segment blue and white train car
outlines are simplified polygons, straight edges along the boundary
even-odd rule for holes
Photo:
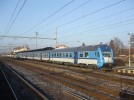
[[[46,51],[44,53],[46,52],[50,54],[48,54],[49,56],[49,60],[54,61],[69,62],[75,64],[80,64],[95,65],[99,68],[100,68],[105,65],[108,64],[112,64],[114,63],[113,56],[113,52],[111,48],[106,45],[97,45],[93,46],[84,46],[71,48],[57,49],[51,50],[50,52]]]

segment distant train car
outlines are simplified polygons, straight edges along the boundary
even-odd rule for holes
[[[106,45],[96,45],[94,46],[84,46],[69,48],[57,49],[45,50],[37,51],[33,51],[33,59],[44,60],[56,61],[61,62],[67,62],[75,64],[85,64],[90,66],[91,65],[97,66],[97,68],[100,68],[106,65],[112,65],[114,63],[113,52],[111,48]],[[20,58],[25,58],[29,59],[27,55],[28,55],[32,52],[26,52],[22,53],[23,52],[17,54],[20,54]],[[22,55],[24,56],[21,56]]]

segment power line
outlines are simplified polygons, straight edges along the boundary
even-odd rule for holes
[[[85,32],[87,32],[99,29],[100,28],[104,28],[108,27],[113,25],[120,24],[130,21],[133,21],[134,19],[128,19],[130,20],[126,20],[119,22],[115,22],[117,23],[110,24],[103,26],[95,28],[81,32],[66,36],[58,38],[61,39],[69,37],[72,37],[74,34],[76,38],[76,34],[77,34],[78,37],[78,33],[80,35],[84,33]],[[107,28],[107,29],[108,29],[109,28]]]
[[[107,18],[115,16],[119,14],[124,13],[130,10],[134,9],[134,7],[127,9],[113,14],[103,17],[93,21],[80,25],[67,29],[62,31],[61,33],[63,33],[69,30],[77,28],[90,24],[103,20]]]
[[[96,13],[111,7],[121,3],[125,1],[126,0],[122,0],[118,2],[117,2],[102,8],[97,10],[85,15],[85,16],[80,17],[71,21],[70,21],[58,26],[57,28],[58,28],[71,23],[79,20],[88,16]]]
[[[24,38],[33,39],[37,39],[37,37],[28,37],[16,36],[6,36],[0,35],[0,37],[5,38],[15,38],[13,39],[18,38]],[[54,38],[46,38],[38,37],[38,39],[46,39],[57,40]]]
[[[25,0],[23,3],[16,16],[12,22],[8,30],[7,31],[7,35],[8,33],[16,20],[21,11],[25,4],[27,0]],[[5,35],[6,35],[6,34],[5,33]]]
[[[71,23],[80,19],[88,16],[94,14],[103,10],[111,7],[125,1],[126,0],[121,0],[121,1],[114,3],[110,5],[97,10],[86,15],[79,18],[75,19],[72,21],[70,21],[61,25],[57,26],[60,27],[61,27],[67,24]]]
[[[35,27],[39,26],[39,25],[47,20],[53,16],[66,7],[75,1],[76,0],[71,0],[70,2],[66,4],[62,7],[53,13],[43,20],[34,26],[30,29],[26,31],[23,35],[28,32],[32,31]]]
[[[76,0],[71,0],[70,2],[66,4],[62,7],[50,15],[46,18],[44,19],[40,22],[27,31],[26,32],[26,33],[31,31],[38,26],[53,16],[63,9],[69,5]]]
[[[8,23],[6,27],[3,35],[5,34],[8,28],[11,21],[12,20],[17,8],[19,4],[20,0],[17,2],[17,4],[12,14]]]
[[[63,18],[64,17],[74,11],[86,4],[87,4],[92,0],[89,0],[87,1],[75,8],[74,8],[68,12],[63,15],[59,17],[47,24],[37,30],[35,31],[37,31],[42,28],[51,24],[59,19]]]
[[[56,27],[59,28],[66,25],[79,20],[88,16],[99,12],[106,9],[121,3],[125,1],[126,0],[122,0],[117,2],[102,8],[87,14],[78,18],[65,23],[58,26]],[[50,28],[50,30],[51,30],[51,29]],[[47,30],[47,32],[48,32],[48,31]]]

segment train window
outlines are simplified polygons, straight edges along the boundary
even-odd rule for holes
[[[63,57],[63,53],[61,53],[61,57]]]
[[[110,53],[103,53],[104,57],[111,57]]]
[[[52,53],[52,57],[54,57],[54,53]]]
[[[66,57],[66,53],[63,53],[63,57]]]
[[[53,57],[55,57],[55,54],[53,52]]]
[[[98,51],[97,56],[100,57],[100,53]]]
[[[66,53],[66,57],[68,57],[68,53]]]
[[[88,52],[85,52],[85,57],[88,58]]]
[[[95,57],[97,55],[96,51],[95,53]]]
[[[59,55],[61,58],[61,53]]]
[[[66,57],[64,55],[66,54],[63,53],[63,57]]]
[[[59,57],[59,53],[57,53],[57,57]]]
[[[80,57],[83,57],[83,52],[80,52]]]
[[[56,57],[56,53],[54,53],[54,57]]]
[[[46,57],[48,57],[48,53],[47,52]]]
[[[69,57],[72,57],[72,53],[69,53]]]

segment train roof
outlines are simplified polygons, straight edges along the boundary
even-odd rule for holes
[[[76,47],[68,48],[58,49],[54,49],[50,52],[70,52],[74,51],[72,52],[83,51],[97,51],[99,47],[101,50],[105,50],[106,47],[109,51],[110,49],[107,45],[103,44],[105,45],[96,45],[84,46]]]
[[[61,48],[63,49],[59,48],[55,49],[52,47],[48,47],[34,50],[25,51],[21,52],[17,52],[19,53],[32,52],[40,51],[38,52],[42,51],[49,52],[51,49],[51,52],[72,52],[85,51],[97,51],[99,47],[102,51],[111,51],[111,48],[104,44],[101,45],[95,45],[85,46],[73,47],[69,48],[71,47],[67,48]]]
[[[51,47],[45,47],[47,48],[42,48],[33,50],[23,51],[17,53],[31,52],[40,51],[53,50],[55,48]]]

